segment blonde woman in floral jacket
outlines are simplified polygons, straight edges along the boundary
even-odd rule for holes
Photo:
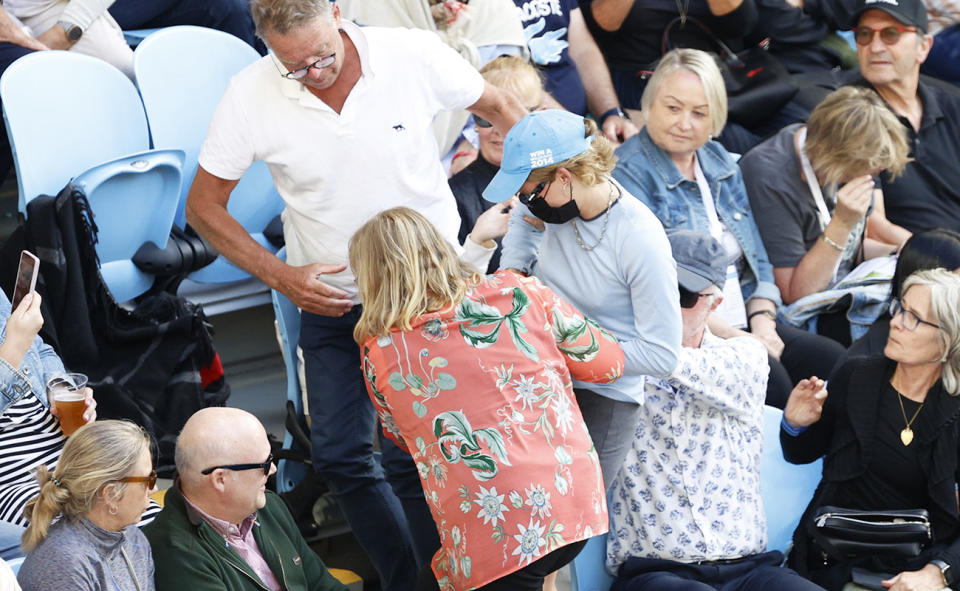
[[[350,243],[350,261],[365,308],[354,334],[361,348],[365,381],[386,435],[411,452],[442,541],[431,567],[421,573],[418,589],[532,590],[541,588],[543,577],[573,559],[589,537],[607,531],[605,495],[597,455],[573,395],[571,378],[598,383],[614,381],[622,374],[624,356],[615,339],[535,279],[504,271],[484,277],[460,259],[423,216],[405,207],[381,212],[356,233]]]

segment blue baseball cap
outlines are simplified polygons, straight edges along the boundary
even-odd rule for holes
[[[562,162],[587,151],[590,147],[593,137],[584,137],[585,130],[583,117],[563,110],[540,110],[527,115],[512,127],[504,140],[503,155],[499,170],[483,192],[484,199],[497,204],[515,195],[527,179],[532,170]]]

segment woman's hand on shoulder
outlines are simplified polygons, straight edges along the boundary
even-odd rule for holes
[[[791,426],[798,427],[808,427],[820,420],[824,403],[828,395],[824,381],[814,376],[810,378],[801,380],[791,392],[784,410],[784,417]]]
[[[29,349],[43,324],[43,318],[40,310],[41,298],[35,291],[27,294],[6,320],[6,334],[4,342],[0,347],[0,356],[13,367],[19,368],[24,356]]]
[[[888,580],[882,581],[882,585],[892,591],[940,591],[946,588],[943,577],[939,568],[933,564],[928,564],[919,571],[905,571],[900,573]]]

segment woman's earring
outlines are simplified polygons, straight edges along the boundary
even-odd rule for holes
[[[118,507],[113,505],[108,506],[108,513],[111,515],[117,515],[118,511]]]

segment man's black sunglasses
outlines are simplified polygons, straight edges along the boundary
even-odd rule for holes
[[[679,290],[680,304],[681,307],[686,309],[693,308],[701,297],[708,297],[712,294],[703,294],[687,290],[681,286],[678,286]]]
[[[273,464],[274,458],[273,454],[271,453],[265,462],[259,463],[224,465],[216,466],[205,469],[201,471],[201,474],[206,475],[211,474],[214,470],[221,469],[236,471],[242,471],[256,469],[261,469],[265,475],[269,475],[271,465]]]

